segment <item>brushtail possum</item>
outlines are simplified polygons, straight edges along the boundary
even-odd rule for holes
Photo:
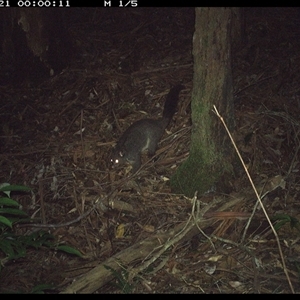
[[[147,149],[149,157],[154,156],[158,144],[163,134],[166,127],[167,127],[176,111],[176,109],[180,91],[185,88],[183,85],[175,85],[169,92],[166,98],[163,111],[162,118],[158,119],[143,119],[133,123],[121,136],[112,152],[111,161],[114,165],[121,165],[125,163],[132,165],[132,172],[134,173],[141,167],[141,153]]]

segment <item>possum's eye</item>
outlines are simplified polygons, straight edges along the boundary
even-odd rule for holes
[[[119,162],[119,160],[117,159],[111,158],[110,161],[112,164],[118,164]]]
[[[119,159],[117,159],[111,158],[110,160],[111,164],[115,165],[118,164],[119,164]]]

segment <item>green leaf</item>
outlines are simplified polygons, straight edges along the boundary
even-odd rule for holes
[[[0,250],[2,250],[6,255],[9,260],[16,259],[23,257],[26,255],[26,248],[18,240],[3,239],[0,243]]]
[[[285,224],[290,223],[291,228],[295,228],[299,231],[300,230],[300,226],[299,221],[295,218],[289,215],[285,214],[277,214],[271,218],[273,222],[277,221],[274,225],[274,229],[277,231],[282,228]]]
[[[57,246],[56,249],[62,251],[66,252],[67,253],[76,255],[80,257],[82,257],[82,254],[76,249],[72,247],[64,245],[59,245],[61,246]]]
[[[8,183],[1,183],[0,186],[0,190],[4,187],[11,185]],[[7,195],[9,198],[10,196],[10,191],[3,191],[3,193]]]
[[[3,216],[0,216],[0,223],[1,223],[11,228],[12,228],[12,222],[10,220]]]
[[[1,197],[0,200],[0,207],[1,205],[10,206],[19,206],[20,204],[16,201],[10,198],[5,197]]]
[[[36,286],[31,290],[31,294],[44,294],[44,290],[51,290],[55,288],[55,286],[50,284],[41,284]]]
[[[4,191],[2,192],[9,191],[30,191],[31,189],[29,187],[20,185],[5,185],[7,186],[2,186],[0,189],[0,191]]]
[[[9,257],[9,259],[14,256],[14,251],[12,246],[13,242],[13,241],[8,240],[4,240],[4,239],[0,241],[0,249],[5,255]]]
[[[53,235],[50,234],[44,231],[39,231],[41,232],[35,232],[28,236],[22,236],[22,242],[28,246],[31,246],[36,248],[40,248],[41,246],[45,246],[49,248],[52,246],[49,242],[49,240],[53,240],[54,239]]]
[[[18,209],[8,208],[0,208],[0,214],[7,214],[14,215],[23,216],[27,216],[27,214],[23,211]]]
[[[43,233],[40,234],[40,232],[34,232],[29,235],[23,236],[25,235],[19,236],[18,240],[26,247],[33,247],[37,248],[41,247],[44,243],[45,242],[42,236],[43,236]]]

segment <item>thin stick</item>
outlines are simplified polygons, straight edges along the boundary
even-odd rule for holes
[[[246,173],[252,187],[264,213],[267,220],[273,232],[276,239],[281,259],[283,268],[284,271],[290,286],[292,293],[295,293],[294,289],[292,284],[288,273],[283,255],[282,249],[280,243],[277,233],[273,226],[264,206],[256,188],[254,184],[246,166],[237,147],[229,130],[223,118],[219,113],[215,105],[213,105],[214,109],[214,111],[221,121],[231,141],[240,160]]]

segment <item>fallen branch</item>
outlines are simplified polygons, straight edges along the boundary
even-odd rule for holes
[[[129,278],[134,278],[136,275],[144,270],[157,259],[167,250],[176,243],[190,240],[194,235],[199,234],[199,228],[205,229],[207,227],[212,225],[215,219],[211,218],[208,219],[203,216],[212,206],[222,201],[223,199],[215,200],[204,206],[202,210],[195,213],[186,223],[182,223],[176,226],[175,228],[163,233],[159,233],[147,238],[116,254],[94,268],[75,281],[60,293],[93,293],[114,278],[114,274],[109,270],[113,269],[117,272],[121,272],[124,268],[127,268],[129,273]],[[130,264],[136,263],[141,261],[141,263],[137,269],[129,268]],[[243,199],[236,199],[231,202],[232,206]],[[194,196],[193,201],[198,201]],[[194,216],[198,217],[197,221]],[[228,205],[226,205],[226,209],[228,209]]]

